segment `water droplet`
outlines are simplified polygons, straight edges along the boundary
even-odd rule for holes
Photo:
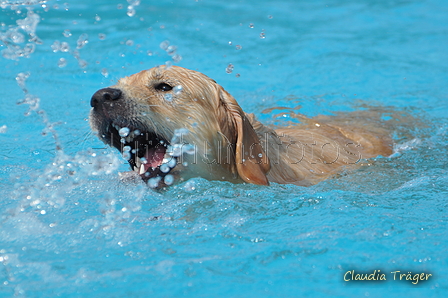
[[[260,34],[260,38],[263,39],[267,38],[266,37],[264,32],[261,32]]]
[[[177,63],[181,61],[182,60],[182,56],[181,56],[178,54],[174,54],[172,57],[173,61]]]
[[[182,149],[181,144],[172,144],[174,145],[170,146],[170,153],[169,153],[171,156],[178,157],[182,155]],[[171,160],[170,161],[171,163]],[[173,166],[174,168],[174,165]]]
[[[119,134],[121,137],[125,137],[129,135],[130,131],[130,129],[126,127],[124,127],[119,130]]]
[[[173,168],[176,166],[176,160],[175,158],[171,158],[166,164],[168,167]]]
[[[123,148],[123,152],[130,152],[132,148],[129,146],[124,146]]]
[[[130,160],[131,158],[131,154],[128,152],[123,152],[122,155],[125,160]]]
[[[66,37],[71,37],[72,35],[72,34],[69,29],[65,29],[67,30],[64,30],[63,35]]]
[[[147,52],[148,57],[149,56],[153,56],[153,52],[149,50]]]
[[[171,169],[167,164],[162,164],[160,167],[160,171],[164,173],[168,173]]]
[[[169,93],[164,95],[164,99],[168,102],[172,102],[173,100],[173,95]]]
[[[241,50],[242,48],[242,46],[240,45],[236,45],[235,49],[236,47],[236,50]]]
[[[69,52],[70,48],[69,44],[66,42],[62,42],[60,45],[59,50],[62,52]]]
[[[155,177],[148,180],[148,186],[151,188],[157,188],[161,179],[161,177]]]
[[[238,73],[234,76],[238,78],[240,77],[240,74]]]
[[[166,50],[168,47],[170,43],[168,43],[170,42],[166,40],[160,43],[160,47],[161,49],[166,51]]]
[[[167,47],[165,51],[166,51],[168,55],[172,55],[175,54],[176,50],[177,52],[177,47],[175,46],[171,45]]]
[[[7,127],[8,126],[4,125],[0,127],[0,133],[6,133],[7,131]]]
[[[99,32],[98,37],[100,40],[105,40],[106,39],[106,35],[102,33],[100,33]]]
[[[181,85],[177,85],[179,86],[175,86],[173,89],[174,94],[178,95],[179,94],[182,92],[183,88]]]
[[[65,58],[60,58],[58,61],[58,67],[62,68],[66,66],[67,64],[67,62]]]
[[[106,68],[104,68],[101,70],[101,74],[106,78],[110,75],[109,74]]]
[[[128,5],[127,14],[129,17],[133,17],[136,13],[136,11],[132,5],[130,5],[129,7]]]
[[[97,15],[95,17],[95,21],[99,22],[101,19],[101,17]]]
[[[269,20],[270,19],[273,19],[273,16],[272,15],[268,15]]]
[[[77,41],[77,49],[81,49],[82,48],[88,43],[88,34],[84,33],[82,33],[79,37]]]
[[[232,42],[230,41],[227,43],[230,45],[232,45]]]
[[[173,184],[174,180],[174,176],[169,174],[170,175],[166,175],[164,178],[164,181],[166,185],[170,185]]]
[[[230,74],[231,73],[232,73],[234,69],[234,65],[230,63],[229,63],[227,67],[226,68],[226,73]]]
[[[250,23],[249,26],[249,28],[254,28],[254,24],[252,23]]]
[[[60,50],[60,46],[61,46],[60,42],[56,40],[51,46],[51,48],[55,53],[59,51]]]
[[[128,46],[133,46],[134,45],[134,41],[132,40],[127,40],[125,44]]]

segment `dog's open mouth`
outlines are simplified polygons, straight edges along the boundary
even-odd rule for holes
[[[155,133],[142,131],[138,128],[126,127],[122,127],[116,124],[111,123],[108,128],[110,138],[109,143],[120,151],[125,159],[127,159],[132,169],[141,176],[144,181],[148,181],[152,178],[159,180],[167,176],[177,163],[177,157],[167,154],[169,142]]]

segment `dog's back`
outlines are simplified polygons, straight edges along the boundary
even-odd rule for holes
[[[293,127],[272,129],[259,123],[251,113],[248,116],[269,158],[271,167],[267,177],[270,182],[283,183],[288,183],[305,186],[313,185],[341,171],[344,167],[351,168],[359,164],[361,160],[379,156],[388,156],[392,154],[392,141],[387,131],[379,127],[379,122],[359,119],[349,113],[343,116],[335,117],[321,116],[311,119],[299,114],[295,114],[304,124]]]

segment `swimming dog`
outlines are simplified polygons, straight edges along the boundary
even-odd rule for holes
[[[90,125],[103,142],[120,150],[126,158],[134,171],[146,181],[155,180],[171,184],[173,176],[183,179],[201,177],[211,180],[221,180],[266,185],[270,182],[307,186],[315,184],[339,172],[347,166],[356,164],[362,159],[390,155],[392,151],[392,139],[384,132],[375,132],[349,121],[334,121],[330,116],[310,118],[300,116],[303,124],[274,129],[261,123],[251,114],[245,113],[234,98],[212,79],[199,72],[176,66],[158,66],[121,79],[113,86],[98,90],[91,99]]]

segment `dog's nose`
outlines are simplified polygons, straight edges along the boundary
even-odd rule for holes
[[[122,94],[121,90],[113,88],[103,88],[94,93],[94,94],[91,99],[91,107],[96,108],[99,104],[103,104],[105,102],[111,101],[115,101],[121,98]]]

